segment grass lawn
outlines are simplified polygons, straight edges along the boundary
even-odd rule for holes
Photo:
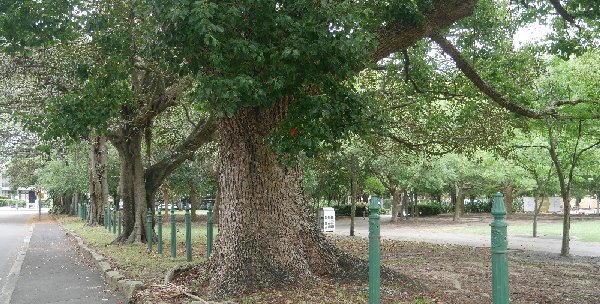
[[[600,221],[585,220],[587,221],[571,221],[570,235],[580,241],[587,242],[600,242]],[[538,236],[562,236],[562,222],[556,222],[554,223],[538,223]],[[533,227],[533,223],[525,224],[509,224],[507,230],[509,235],[532,235]],[[477,226],[475,227],[468,227],[453,229],[453,231],[460,233],[484,235],[490,235],[490,230],[489,226]]]
[[[176,259],[172,260],[170,240],[171,232],[169,220],[163,221],[162,237],[163,241],[163,255],[157,254],[158,246],[154,241],[152,253],[148,253],[146,244],[116,245],[111,244],[115,239],[117,235],[106,230],[104,226],[89,227],[84,225],[82,220],[76,217],[61,217],[61,221],[65,227],[72,230],[105,257],[127,277],[141,280],[147,283],[160,283],[166,272],[175,266],[186,263],[185,240],[185,225],[178,221],[176,227]],[[206,227],[193,222],[192,227],[192,261],[196,263],[206,260]]]

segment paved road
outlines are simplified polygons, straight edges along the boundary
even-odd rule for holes
[[[428,243],[464,245],[478,247],[490,247],[490,239],[489,235],[464,234],[448,231],[443,225],[396,225],[389,223],[391,216],[382,215],[381,238],[388,239],[428,242]],[[522,235],[510,235],[508,238],[509,249],[516,249],[554,253],[559,254],[562,241],[560,237],[542,237],[534,238],[530,236]],[[571,239],[570,244],[570,254],[576,256],[589,256],[596,257],[600,256],[600,243],[592,242],[583,242]],[[364,219],[357,217],[355,224],[355,235],[361,237],[368,237],[368,218]],[[349,235],[350,219],[346,217],[336,219],[336,229],[334,233],[340,235]],[[489,225],[486,221],[485,223],[475,223],[478,225]]]
[[[2,247],[0,258],[12,259],[0,265],[2,273],[8,268],[10,272],[7,280],[3,279],[3,292],[0,298],[0,304],[61,303],[124,303],[123,296],[110,290],[97,270],[90,261],[83,259],[72,242],[54,221],[49,220],[47,216],[43,217],[41,222],[37,220],[37,212],[28,212],[0,209],[0,240]],[[12,245],[5,248],[5,239]],[[15,235],[9,235],[4,231],[13,231]]]
[[[8,296],[14,287],[17,278],[15,274],[23,259],[25,250],[28,244],[23,241],[30,235],[30,227],[26,225],[27,219],[31,217],[33,213],[25,211],[2,207],[0,210],[0,297],[0,304],[5,304],[9,300]]]

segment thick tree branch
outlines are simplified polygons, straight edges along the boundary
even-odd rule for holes
[[[450,99],[458,97],[464,97],[464,95],[457,94],[446,91],[439,91],[425,90],[420,88],[417,83],[412,77],[410,73],[410,58],[408,52],[405,50],[402,51],[403,57],[403,65],[404,63],[403,73],[405,78],[405,82],[410,83],[415,91],[420,94],[429,94],[436,95],[435,99]]]
[[[157,189],[168,175],[187,159],[191,157],[199,147],[213,140],[218,124],[218,119],[211,115],[208,119],[203,119],[198,122],[194,130],[189,134],[187,138],[178,145],[173,153],[145,170],[146,189]]]
[[[417,25],[400,21],[385,26],[377,32],[378,43],[378,47],[373,57],[374,63],[388,56],[392,53],[405,49],[412,45],[421,39],[441,29],[448,27],[456,21],[473,14],[475,5],[478,0],[440,0],[435,2],[435,7],[427,16],[427,20],[422,24]]]
[[[191,84],[190,79],[182,79],[170,85],[168,88],[164,89],[164,77],[158,75],[154,76],[148,76],[150,77],[157,77],[161,78],[150,82],[154,88],[158,90],[157,92],[144,92],[147,101],[136,116],[131,123],[137,126],[147,126],[157,116],[169,108],[177,104],[177,102],[182,95],[190,88]],[[156,84],[160,81],[160,85]]]
[[[434,145],[442,145],[445,143],[435,140],[424,142],[414,143],[392,134],[388,132],[388,133],[384,134],[380,133],[379,135],[383,136],[395,142],[412,150],[418,150],[430,155],[434,155],[438,156],[447,154],[455,150],[455,147],[450,147],[444,150],[436,151],[428,148]]]
[[[578,28],[580,28],[576,23],[575,19],[564,7],[560,2],[560,0],[549,0],[549,1],[552,5],[557,13],[566,21],[570,23],[572,25]]]
[[[442,50],[452,58],[456,65],[464,74],[481,92],[485,94],[502,107],[512,112],[531,118],[542,118],[542,117],[555,114],[555,110],[552,108],[545,110],[536,110],[525,108],[509,101],[493,88],[484,80],[481,77],[467,61],[451,42],[437,32],[431,34],[430,37]]]
[[[458,49],[447,39],[438,33],[432,33],[429,37],[448,55],[452,58],[456,65],[463,73],[479,90],[490,98],[500,106],[514,113],[524,116],[537,119],[549,116],[554,116],[558,118],[564,118],[573,119],[573,117],[567,116],[557,116],[557,108],[566,105],[574,105],[586,103],[593,103],[598,101],[584,99],[572,100],[559,100],[551,102],[547,108],[543,109],[530,109],[523,107],[508,100],[500,93],[490,86],[477,72],[462,55]]]

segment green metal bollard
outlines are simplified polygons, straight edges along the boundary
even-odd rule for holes
[[[79,203],[77,203],[77,216],[81,219],[82,219],[81,206],[81,204]]]
[[[213,209],[213,203],[209,202],[207,205],[208,212],[207,214],[208,218],[207,223],[207,259],[209,259],[212,251],[213,239],[213,221],[212,217]]]
[[[369,304],[380,304],[380,220],[378,198],[374,193],[371,198],[369,209],[369,283]]]
[[[186,225],[186,256],[187,262],[191,262],[192,261],[192,257],[191,236],[191,217],[189,208],[186,203],[185,223]]]
[[[158,254],[162,255],[163,253],[162,231],[162,218],[161,209],[159,206],[158,211],[158,217],[157,222],[158,228],[157,226],[158,234]]]
[[[105,229],[108,229],[108,214],[107,207],[105,204],[104,209],[104,223]]]
[[[112,230],[113,234],[116,234],[117,230],[116,228],[117,224],[117,208],[115,208],[113,209],[112,220]]]
[[[151,208],[148,208],[147,215],[147,236],[148,252],[152,252],[152,214],[153,216]]]
[[[500,193],[496,193],[493,200],[493,204],[491,212],[495,220],[490,224],[491,228],[491,240],[492,262],[492,295],[494,304],[506,304],[510,302],[509,293],[508,259],[507,254],[507,248],[508,244],[507,239],[507,225],[503,218],[506,212],[502,194]]]
[[[109,233],[111,232],[112,228],[111,228],[113,224],[112,221],[112,214],[110,208],[110,206],[107,206],[107,217],[108,215],[107,221],[108,225],[107,229]]]
[[[121,217],[122,212],[119,208],[117,212],[118,214],[118,235],[119,237],[122,233],[122,215]]]
[[[171,207],[171,215],[170,219],[171,229],[171,259],[175,261],[176,255],[176,227],[174,209],[175,208]]]

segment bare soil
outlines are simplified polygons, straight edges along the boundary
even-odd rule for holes
[[[409,280],[399,281],[382,281],[381,292],[381,303],[491,303],[491,253],[489,248],[485,247],[456,245],[443,243],[439,244],[391,239],[383,239],[381,243],[381,260],[383,265],[407,276]],[[541,251],[509,250],[509,273],[511,303],[600,303],[600,257],[562,257],[557,254]],[[324,278],[311,286],[291,287],[286,290],[264,290],[248,296],[226,299],[230,303],[368,303],[368,281],[338,280]],[[156,303],[160,300],[170,303],[183,303],[190,298],[187,293],[209,300],[205,286],[198,282],[198,274],[203,272],[202,264],[193,269],[178,276],[170,289],[172,297],[156,299],[157,294],[167,294],[163,292],[154,293],[150,290],[145,291],[146,297],[139,297],[139,304],[149,299]],[[344,250],[364,259],[368,259],[368,240],[363,237],[353,237],[337,235],[328,235],[331,241]],[[384,223],[382,229],[397,229],[407,225],[430,231],[440,224],[440,219],[425,218],[394,224]],[[470,225],[474,222],[488,221],[484,215],[482,219],[467,219],[461,223],[448,225]],[[422,290],[413,286],[424,286]]]

